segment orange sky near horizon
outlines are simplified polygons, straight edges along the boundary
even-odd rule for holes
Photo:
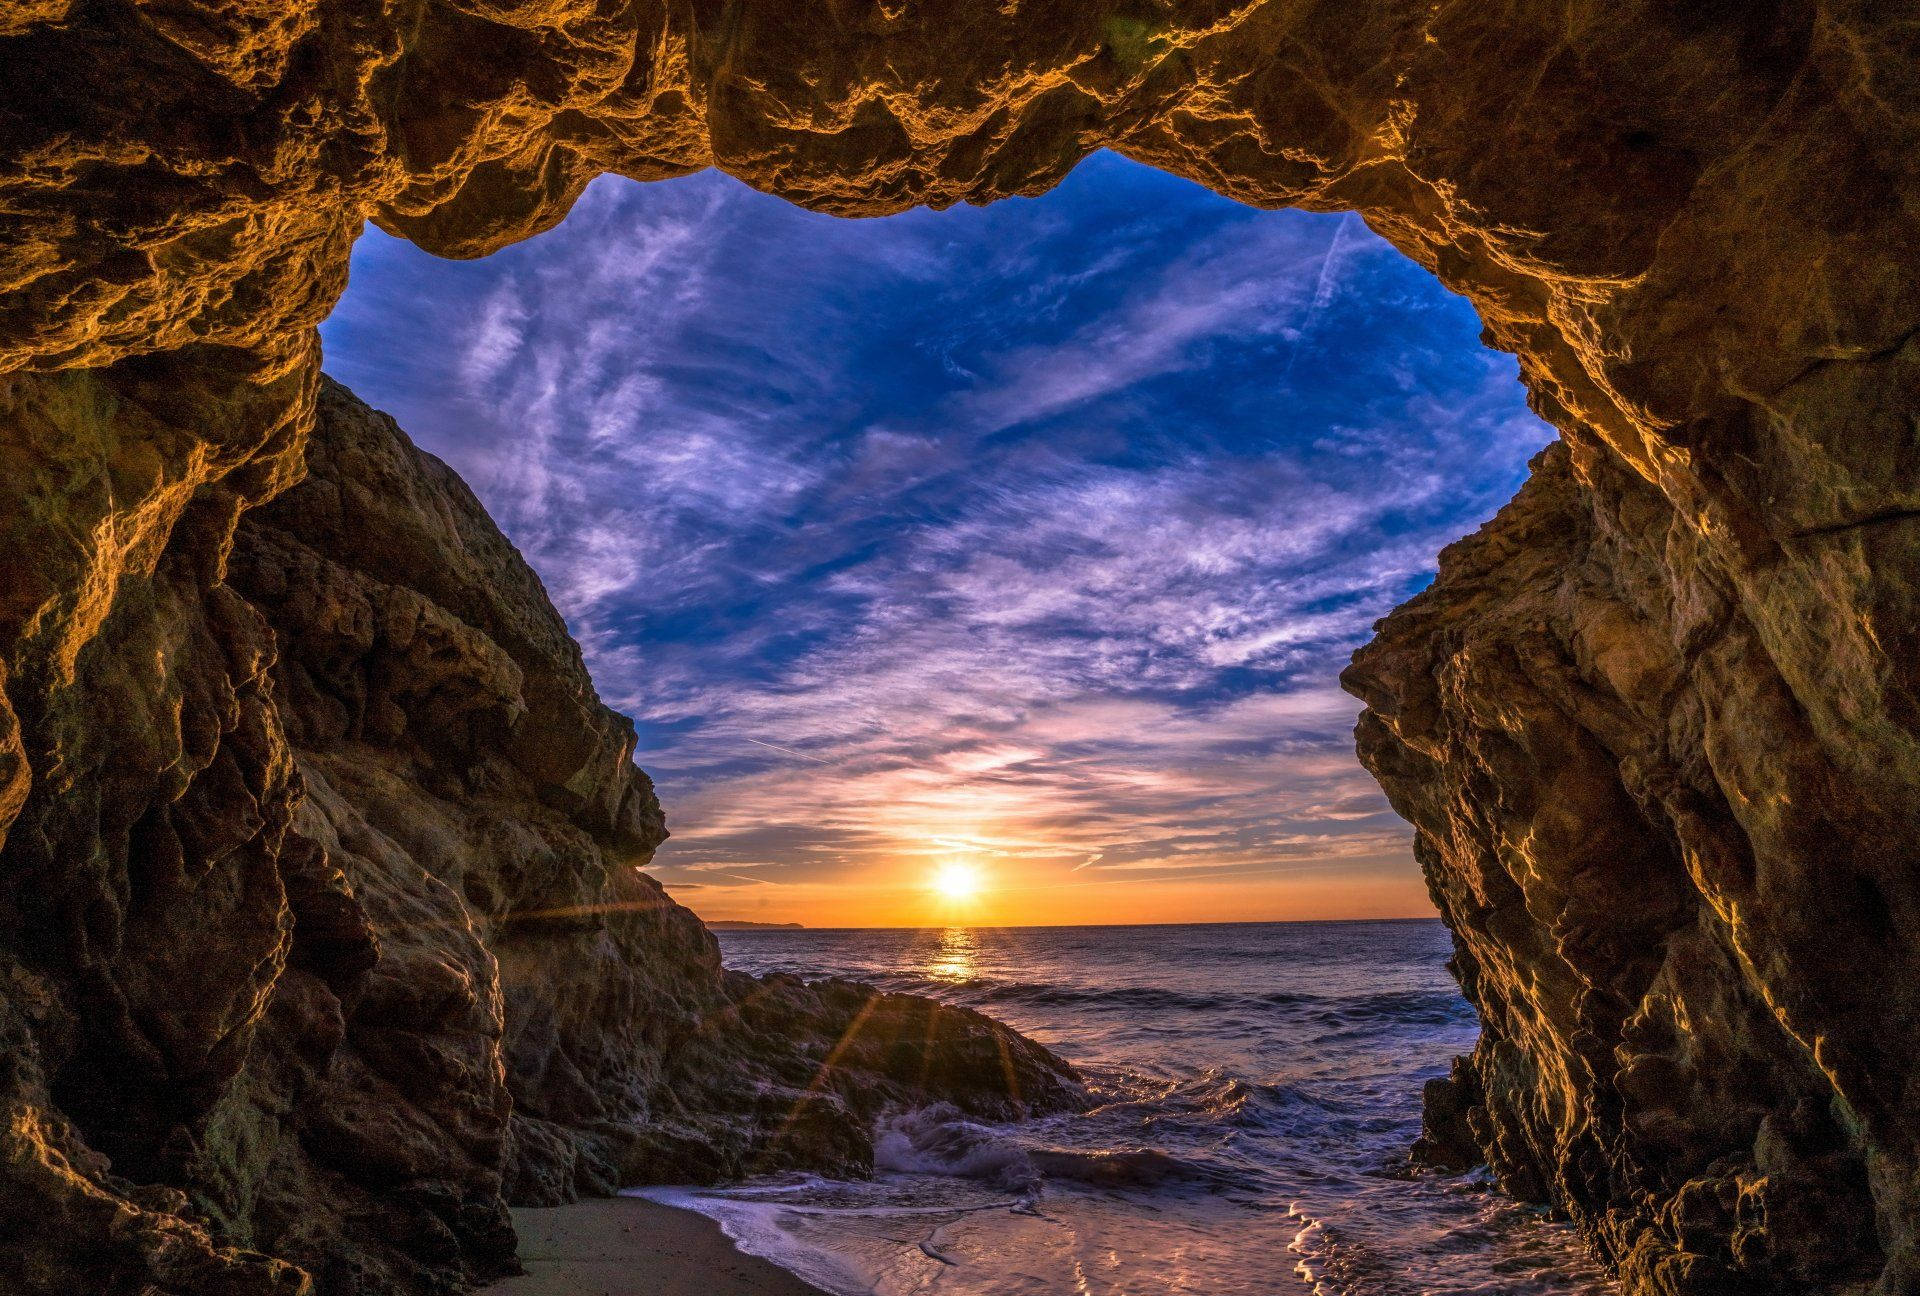
[[[797,923],[810,928],[980,926],[993,927],[1411,918],[1430,918],[1437,915],[1417,872],[1403,855],[1400,859],[1342,860],[1343,871],[1196,879],[1120,879],[1073,872],[978,865],[983,881],[977,894],[960,900],[943,894],[932,882],[941,865],[922,861],[863,870],[865,875],[832,882],[699,888],[682,892],[669,883],[668,892],[706,921]]]
[[[986,742],[967,736],[912,759],[844,744],[830,773],[817,761],[796,758],[686,790],[663,788],[672,836],[649,868],[677,900],[707,919],[845,927],[1035,926],[1430,917],[1435,913],[1412,855],[1412,834],[1345,747],[1360,703],[1332,686],[1252,696],[1199,720],[1121,700],[1086,701],[1060,714],[1038,712]],[[1108,749],[1094,756],[1051,757],[1076,739],[1092,708],[1111,730],[1110,712],[1124,709],[1133,732],[1152,736],[1152,752]],[[1228,740],[1290,730],[1317,735],[1281,755],[1249,754],[1206,763],[1178,756]],[[1273,797],[1276,775],[1284,780],[1289,813],[1284,832],[1215,814],[1220,804],[1254,805]],[[977,891],[963,900],[940,893],[939,876],[955,868],[978,875]],[[787,807],[789,836],[766,840],[764,818],[767,805]]]
[[[1119,698],[1084,701],[1058,711],[1036,710],[992,737],[928,735],[927,750],[905,759],[886,745],[841,744],[831,768],[796,753],[745,774],[663,792],[672,835],[649,868],[677,900],[707,919],[845,927],[1033,926],[1432,917],[1434,911],[1412,854],[1412,829],[1395,814],[1346,746],[1360,703],[1334,687],[1323,685],[1248,697],[1200,718]],[[940,893],[935,880],[956,866],[979,874],[978,892],[962,901]],[[1142,735],[1143,749],[1109,739],[1097,753],[1071,753],[1086,729]],[[1284,829],[1245,822],[1246,809],[1282,797],[1288,813]],[[1289,736],[1289,750],[1270,754],[1255,745],[1269,732]],[[766,807],[785,808],[781,836],[767,836]],[[1223,760],[1211,756],[1223,742],[1248,744]]]

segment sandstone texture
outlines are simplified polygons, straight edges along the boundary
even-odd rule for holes
[[[1477,1050],[1428,1089],[1421,1159],[1452,1169],[1487,1160],[1513,1191],[1568,1210],[1639,1293],[1910,1291],[1913,1167],[1897,1151],[1913,1118],[1914,919],[1910,800],[1871,801],[1868,784],[1845,770],[1869,736],[1836,726],[1822,736],[1732,586],[1644,480],[1559,443],[1537,458],[1531,480],[1492,523],[1444,551],[1436,585],[1387,619],[1343,679],[1370,704],[1359,726],[1360,755],[1417,830],[1416,851],[1455,941],[1454,971],[1484,1022]],[[1816,543],[1822,579],[1908,565],[1900,526],[1866,526]]]
[[[541,1200],[637,1156],[673,1160],[672,1062],[587,1100],[572,1080],[648,1041],[711,947],[626,869],[659,824],[565,650],[491,558],[397,558],[329,510],[325,491],[382,522],[428,489],[370,450],[258,517],[301,473],[322,402],[314,328],[343,288],[349,243],[367,220],[443,255],[476,256],[551,226],[596,173],[651,179],[712,165],[806,206],[853,216],[1038,191],[1105,146],[1258,204],[1350,210],[1472,302],[1563,437],[1507,512],[1447,555],[1436,586],[1388,622],[1347,678],[1367,702],[1360,748],[1409,820],[1486,1033],[1434,1099],[1432,1149],[1491,1160],[1515,1190],[1555,1202],[1642,1293],[1920,1291],[1920,714],[1915,693],[1920,541],[1920,21],[1887,0],[819,0],[20,0],[0,16],[0,889],[0,1206],[36,1224],[19,1264],[41,1285],[112,1268],[162,1291],[293,1291],[301,1240],[273,1214],[339,1174],[338,1228],[396,1283],[505,1256],[492,1175]],[[399,1185],[365,1101],[362,1081],[451,1131],[425,1195]],[[543,941],[593,960],[624,940],[647,949],[628,983],[538,976]],[[405,519],[421,542],[490,545],[451,503],[441,532]],[[766,987],[830,1028],[843,992]],[[288,1129],[312,1124],[355,1153],[324,1167]],[[427,1109],[404,1098],[414,1072],[445,1077]],[[745,1033],[752,993],[720,977]],[[583,910],[632,904],[602,929]]]

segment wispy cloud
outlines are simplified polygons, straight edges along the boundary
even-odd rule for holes
[[[677,836],[659,858],[663,877],[713,893],[868,879],[900,861],[972,851],[1032,887],[1394,871],[1410,877],[1405,832],[1350,754],[1355,705],[1332,679],[1373,621],[1428,580],[1436,550],[1503,502],[1548,431],[1526,412],[1510,361],[1479,349],[1471,312],[1349,218],[1252,212],[1114,158],[1098,157],[1047,200],[853,223],[797,212],[713,175],[648,186],[600,180],[560,230],[480,264],[445,266],[370,234],[327,340],[331,367],[463,472],[547,581],[610,701],[634,715]]]

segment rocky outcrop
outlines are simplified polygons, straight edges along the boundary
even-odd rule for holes
[[[343,287],[348,244],[366,218],[443,255],[477,255],[551,225],[596,172],[653,178],[712,164],[807,206],[854,215],[1038,191],[1104,145],[1253,202],[1351,210],[1478,306],[1492,344],[1517,352],[1536,407],[1565,437],[1512,509],[1460,550],[1348,677],[1369,703],[1362,751],[1410,819],[1488,1033],[1449,1099],[1437,1102],[1520,1190],[1557,1200],[1644,1291],[1913,1289],[1920,1284],[1920,1071],[1915,1070],[1918,555],[1920,29],[1897,6],[1860,0],[1575,3],[854,0],[809,6],[777,0],[301,0],[29,0],[0,19],[0,654],[6,703],[0,710],[0,1031],[5,1031],[6,1206],[64,1222],[33,1237],[30,1264],[145,1263],[171,1288],[265,1290],[286,1272],[240,1251],[215,1251],[164,1188],[274,1144],[235,1094],[272,1055],[291,1076],[313,1060],[254,1043],[272,1014],[312,1015],[274,1038],[327,1040],[326,999],[450,1014],[438,1066],[470,1083],[437,1218],[478,1249],[491,1224],[459,1213],[486,1175],[487,1108],[526,1077],[484,1075],[489,1009],[461,1006],[490,929],[421,977],[447,997],[404,1007],[341,908],[333,854],[419,864],[475,827],[454,810],[422,811],[420,834],[377,804],[396,765],[338,755],[367,738],[455,762],[515,711],[556,707],[508,627],[466,636],[484,603],[442,603],[427,573],[368,573],[422,600],[399,599],[353,686],[344,661],[285,656],[315,690],[283,715],[272,624],[224,579],[234,518],[290,484],[316,417],[316,323]],[[482,761],[596,842],[641,830],[606,769],[524,751]],[[619,1133],[555,1139],[532,1183],[618,1160]],[[485,886],[435,899],[418,921],[497,919]],[[582,1040],[544,1052],[556,1095],[592,1052]],[[521,1142],[593,1122],[526,1104]],[[399,1042],[368,1039],[355,1065],[403,1069]],[[143,1076],[142,1099],[90,1091],[99,1076]],[[457,810],[465,775],[420,789]],[[304,797],[293,728],[315,743]],[[290,966],[312,982],[305,1000],[278,991]],[[447,1250],[430,1229],[393,1254]]]
[[[1424,1157],[1441,1166],[1488,1160],[1512,1190],[1566,1208],[1638,1292],[1865,1292],[1908,1288],[1912,1163],[1901,1161],[1915,1113],[1900,1088],[1914,1072],[1915,953],[1910,802],[1870,802],[1844,768],[1870,735],[1820,731],[1796,697],[1783,662],[1699,537],[1645,483],[1603,458],[1557,445],[1542,454],[1523,492],[1485,529],[1445,551],[1436,585],[1388,618],[1344,678],[1370,705],[1360,724],[1360,752],[1416,833],[1433,898],[1455,933],[1455,971],[1484,1022],[1476,1052],[1428,1090]],[[1807,541],[1831,576],[1900,556],[1901,527],[1880,525]]]
[[[986,1118],[1073,1105],[1079,1086],[1049,1053],[975,1014],[858,986],[723,973],[713,937],[639,869],[667,834],[651,785],[631,762],[632,726],[598,702],[573,643],[535,578],[456,476],[338,386],[324,384],[304,482],[244,517],[197,501],[175,527],[150,582],[122,593],[78,663],[60,748],[32,755],[65,776],[59,799],[34,789],[14,826],[1,1029],[7,1035],[0,1289],[30,1293],[344,1293],[447,1291],[514,1266],[507,1202],[544,1205],[643,1181],[717,1180],[772,1167],[869,1172],[873,1122],[887,1106],[949,1101]]]

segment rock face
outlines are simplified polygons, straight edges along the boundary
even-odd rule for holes
[[[629,1048],[570,1030],[626,991],[587,980],[529,998],[525,941],[599,950],[577,902],[614,905],[663,949],[701,939],[620,870],[654,828],[609,726],[485,562],[393,570],[312,492],[281,507],[298,525],[236,520],[294,482],[320,399],[314,326],[343,288],[348,245],[366,218],[443,255],[478,255],[551,225],[596,172],[655,178],[711,164],[807,206],[854,215],[1043,190],[1091,149],[1108,145],[1249,202],[1360,210],[1375,229],[1479,307],[1490,343],[1517,352],[1537,410],[1564,434],[1513,507],[1447,558],[1435,588],[1389,622],[1348,678],[1369,703],[1361,749],[1410,820],[1487,1035],[1435,1102],[1433,1136],[1573,1214],[1640,1292],[1920,1290],[1919,833],[1920,353],[1920,23],[1886,0],[1716,2],[1203,0],[298,0],[24,0],[0,14],[0,825],[1,1209],[40,1221],[19,1263],[42,1284],[117,1263],[165,1290],[269,1291],[298,1277],[241,1246],[318,1163],[276,1130],[333,1120],[355,1184],[374,1183],[388,1139],[354,1104],[285,1099],[328,1059],[397,1087],[416,1069],[459,1080],[424,1109],[451,1131],[426,1199],[386,1186],[340,1198],[374,1265],[446,1273],[500,1255],[488,1177],[509,1172],[534,1197],[618,1166],[639,1111],[663,1140],[675,1126],[652,1079],[587,1101],[571,1082]],[[368,518],[389,519],[377,454],[333,486]],[[511,737],[546,721],[579,727],[555,748]],[[447,929],[431,956],[382,929]],[[499,964],[497,1012],[478,971]]]
[[[631,724],[603,707],[540,584],[450,469],[415,449],[391,422],[325,382],[303,482],[267,507],[178,524],[147,588],[125,592],[77,666],[76,690],[111,719],[66,730],[67,804],[29,797],[4,858],[40,881],[10,891],[5,1007],[7,1128],[0,1178],[9,1242],[0,1252],[0,1288],[26,1293],[301,1292],[435,1292],[512,1269],[515,1243],[505,1204],[549,1204],[650,1180],[713,1180],[765,1168],[870,1171],[872,1123],[886,1105],[948,1101],[988,1118],[1073,1105],[1078,1083],[1049,1053],[978,1015],[857,986],[723,973],[713,937],[638,869],[667,834],[651,784],[631,763]],[[74,796],[97,805],[97,837],[82,841]]]
[[[1411,822],[1433,897],[1455,934],[1455,971],[1484,1021],[1476,1052],[1428,1089],[1425,1158],[1454,1167],[1487,1159],[1515,1192],[1568,1209],[1638,1292],[1868,1291],[1885,1266],[1884,1291],[1910,1290],[1913,1167],[1896,1159],[1913,1117],[1914,1015],[1911,801],[1872,802],[1851,765],[1872,735],[1818,726],[1784,674],[1816,663],[1780,655],[1742,606],[1742,593],[1647,484],[1604,459],[1557,444],[1542,454],[1525,489],[1491,524],[1444,552],[1436,585],[1391,616],[1343,678],[1369,705],[1359,731],[1361,756]],[[1839,591],[1883,562],[1901,569],[1904,526],[1870,525],[1797,542]]]

